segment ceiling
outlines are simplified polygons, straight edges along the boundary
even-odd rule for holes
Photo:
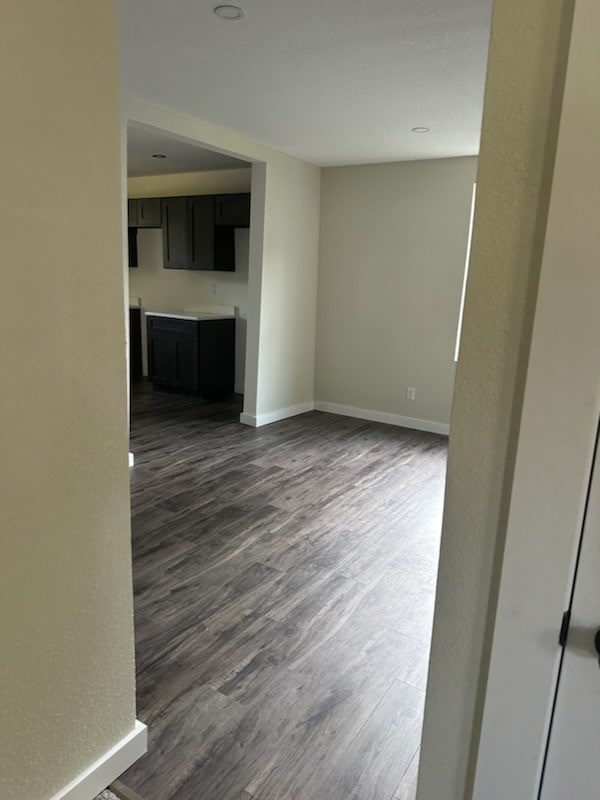
[[[224,155],[160,134],[135,126],[129,125],[127,135],[128,177],[134,177],[185,172],[246,168],[250,166],[247,162]],[[163,159],[153,158],[154,153],[167,156]]]
[[[217,0],[121,0],[122,91],[179,113],[217,124],[282,151],[323,166],[470,155],[478,152],[492,0],[247,0],[230,0],[242,6],[246,16],[240,21],[221,20],[212,12]],[[429,133],[413,133],[412,127],[427,126]]]

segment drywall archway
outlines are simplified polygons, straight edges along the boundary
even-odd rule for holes
[[[246,351],[246,390],[242,422],[256,426],[312,409],[314,392],[314,364],[320,188],[320,168],[278,152],[233,133],[196,119],[187,118],[142,102],[134,98],[123,98],[122,138],[126,139],[126,127],[130,124],[168,133],[170,137],[191,142],[199,146],[239,158],[252,164],[252,211],[249,262],[249,314]]]

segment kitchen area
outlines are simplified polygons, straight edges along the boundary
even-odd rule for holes
[[[129,274],[130,374],[133,392],[150,382],[155,390],[184,394],[212,401],[244,393],[244,379],[247,315],[251,168],[249,163],[139,129],[128,131],[128,254]]]

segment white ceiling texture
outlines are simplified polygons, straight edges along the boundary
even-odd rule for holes
[[[445,157],[477,154],[478,150],[492,0],[232,0],[244,10],[245,18],[235,21],[220,19],[212,12],[219,0],[121,0],[122,89],[126,93],[190,117],[196,117],[232,130],[271,147],[322,166]],[[429,127],[429,133],[414,133],[412,127]]]

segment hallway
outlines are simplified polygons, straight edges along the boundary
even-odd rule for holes
[[[212,404],[154,391],[142,384],[132,399],[132,447],[137,461],[132,473],[132,510],[139,719],[149,724],[149,752],[121,778],[146,800],[410,800],[414,795],[434,597],[447,438],[315,411],[256,430],[238,425],[239,404]]]

